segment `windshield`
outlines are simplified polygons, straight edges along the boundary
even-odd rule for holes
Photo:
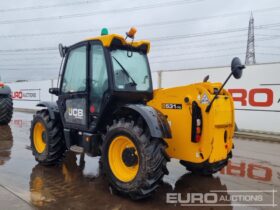
[[[111,51],[111,56],[112,58],[114,75],[115,83],[116,88],[120,90],[127,90],[146,91],[150,89],[150,80],[149,68],[147,62],[146,55],[140,52],[133,52],[131,58],[129,53],[129,57],[127,50],[118,49]]]

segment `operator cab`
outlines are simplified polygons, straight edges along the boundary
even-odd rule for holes
[[[143,104],[152,99],[153,93],[151,73],[147,57],[150,47],[149,41],[134,41],[134,35],[137,30],[133,28],[126,34],[126,38],[117,34],[108,34],[108,30],[104,29],[102,31],[101,36],[88,39],[69,47],[63,47],[60,43],[59,50],[63,60],[63,64],[61,77],[59,80],[59,88],[51,88],[50,93],[57,95],[58,99],[57,103],[59,108],[64,127],[71,129],[76,129],[88,131],[90,127],[94,128],[97,125],[100,115],[105,112],[111,112],[119,106],[129,103]],[[131,37],[132,41],[126,39]]]
[[[134,49],[129,46],[120,46],[117,45],[110,48],[109,52],[112,65],[113,85],[114,95],[121,97],[121,99],[131,103],[132,101],[139,102],[145,102],[151,99],[153,91],[152,85],[152,81],[146,52],[138,49]]]

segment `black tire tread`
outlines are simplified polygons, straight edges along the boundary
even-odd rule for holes
[[[0,95],[0,125],[5,125],[9,124],[12,118],[13,114],[13,101],[11,95]]]
[[[132,199],[136,200],[144,198],[149,197],[152,193],[158,186],[164,175],[168,173],[166,165],[169,160],[168,156],[165,152],[167,145],[163,139],[153,138],[150,136],[149,129],[144,127],[140,120],[135,121],[122,118],[116,121],[115,119],[111,126],[107,126],[107,134],[112,131],[120,128],[129,132],[136,136],[140,143],[140,150],[143,154],[144,159],[141,160],[145,162],[144,169],[138,173],[137,177],[131,182],[136,182],[129,187],[126,185],[120,185],[109,179],[111,186],[116,190],[122,194],[129,195]],[[104,158],[105,153],[106,139],[106,134],[105,137],[105,143],[103,140],[102,151],[102,165],[105,166],[106,162]],[[105,175],[109,172],[105,169]],[[141,173],[141,175],[138,174]]]
[[[40,110],[34,115],[33,120],[31,123],[30,138],[31,142],[31,146],[33,154],[35,156],[35,160],[44,165],[50,165],[59,164],[61,161],[64,155],[66,148],[63,135],[61,122],[58,120],[54,120],[50,119],[49,113],[48,110]],[[37,118],[41,119],[45,122],[48,137],[47,148],[47,150],[45,154],[39,154],[36,150],[33,143],[33,128],[36,122]]]

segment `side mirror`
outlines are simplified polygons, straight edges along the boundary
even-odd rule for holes
[[[241,78],[243,70],[245,67],[246,66],[242,65],[241,61],[238,57],[234,57],[231,64],[231,72],[229,76],[228,76],[226,80],[222,85],[220,89],[216,93],[214,97],[207,107],[206,110],[207,114],[209,112],[211,108],[213,103],[217,97],[219,95],[221,91],[227,83],[228,82],[232,75],[237,79]]]
[[[241,78],[243,70],[245,67],[241,62],[241,60],[237,57],[233,58],[233,59],[231,63],[231,70],[234,77],[234,78],[239,79]]]
[[[58,46],[60,55],[63,59],[64,58],[67,52],[67,47],[64,46],[60,43]]]
[[[58,96],[59,92],[59,88],[50,88],[49,91],[49,93],[54,95]]]

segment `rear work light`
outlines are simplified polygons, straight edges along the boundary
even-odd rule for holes
[[[202,122],[203,124],[201,110],[197,103],[195,102],[193,102],[192,105],[192,132],[191,141],[195,143],[196,143],[200,142],[202,133]]]

